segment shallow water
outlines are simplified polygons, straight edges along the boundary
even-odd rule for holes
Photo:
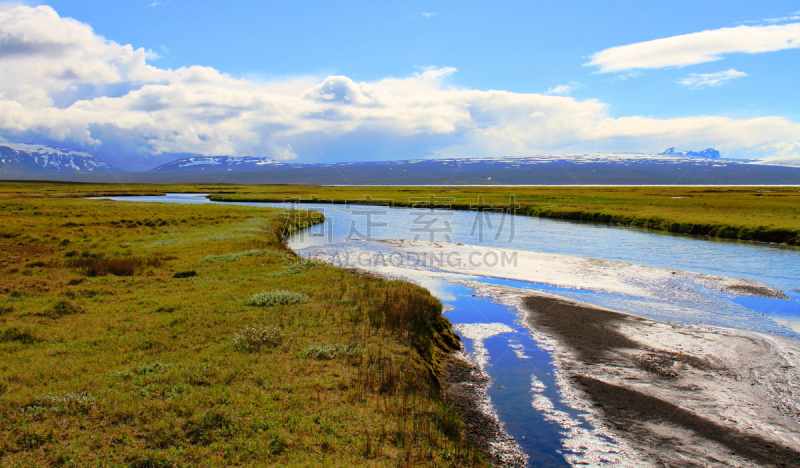
[[[323,211],[327,222],[291,237],[288,244],[302,256],[315,257],[414,281],[430,289],[450,309],[446,314],[464,339],[467,350],[494,381],[488,392],[499,418],[529,456],[531,466],[566,466],[570,464],[614,462],[620,454],[619,446],[609,436],[588,423],[585,415],[566,404],[555,379],[551,352],[535,340],[521,322],[518,310],[479,297],[461,281],[468,280],[552,294],[654,319],[690,325],[709,325],[764,332],[800,339],[800,248],[670,235],[590,223],[580,223],[489,213],[410,209],[356,205],[294,204],[293,208]],[[542,281],[537,283],[452,271],[423,262],[411,262],[408,251],[383,241],[395,239],[447,242],[450,250],[463,259],[468,257],[470,246],[564,255],[631,263],[673,270],[755,280],[782,290],[792,300],[737,296],[682,279],[635,285],[647,294],[623,294],[596,288],[568,288]],[[124,197],[117,200],[186,203],[211,203],[205,198],[187,195],[173,195],[165,197]],[[286,208],[287,204],[263,203],[240,203],[244,205]],[[493,324],[487,328],[476,324]]]

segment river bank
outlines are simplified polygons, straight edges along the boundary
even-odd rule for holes
[[[134,467],[157,466],[487,466],[482,456],[461,438],[463,425],[455,410],[440,397],[443,358],[457,343],[438,300],[416,285],[355,275],[326,265],[298,260],[283,242],[287,236],[324,219],[313,214],[258,207],[77,199],[70,196],[31,197],[8,193],[0,198],[0,363],[0,465],[47,466],[109,464]]]

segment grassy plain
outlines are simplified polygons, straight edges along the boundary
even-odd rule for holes
[[[1,183],[0,194],[0,466],[90,466],[148,468],[192,466],[484,466],[481,457],[461,441],[461,420],[440,398],[436,379],[442,356],[456,344],[439,302],[425,290],[406,283],[382,281],[315,263],[300,263],[281,241],[287,232],[319,220],[305,213],[285,213],[275,210],[229,205],[177,205],[80,199],[84,195],[115,192],[201,191],[201,187],[131,187]]]
[[[212,199],[219,201],[282,201],[289,199],[360,203],[390,202],[397,206],[422,206],[432,202],[464,210],[480,207],[508,208],[510,196],[518,206],[517,214],[567,220],[600,222],[655,230],[731,239],[751,240],[800,245],[800,187],[568,187],[562,186],[540,187],[385,187],[349,187],[282,185],[251,186],[220,184],[145,185],[96,185],[90,184],[9,182],[0,182],[0,198],[6,192],[36,196],[83,196],[90,193],[133,194],[176,192],[213,193]]]

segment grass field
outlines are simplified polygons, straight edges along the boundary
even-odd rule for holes
[[[113,195],[176,192],[213,193],[212,199],[219,201],[282,201],[289,199],[360,203],[390,202],[397,206],[423,206],[432,202],[464,210],[492,207],[508,209],[511,198],[519,214],[566,220],[590,221],[645,228],[654,230],[714,237],[800,245],[800,187],[448,187],[333,187],[282,185],[253,186],[200,184],[194,185],[101,185],[58,183],[32,183],[0,181],[0,197],[7,196],[82,196],[88,193],[102,193]]]
[[[410,284],[359,276],[318,263],[303,263],[284,247],[281,239],[290,231],[320,220],[312,214],[226,205],[178,205],[87,200],[77,196],[120,191],[119,187],[0,183],[0,458],[0,466],[79,466],[155,468],[187,466],[484,466],[481,456],[461,442],[462,425],[456,413],[440,399],[437,379],[442,357],[457,345],[438,301],[426,291]],[[164,192],[164,187],[126,187],[126,192]],[[200,191],[200,187],[188,186],[168,190]]]

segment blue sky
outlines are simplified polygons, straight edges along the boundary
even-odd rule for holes
[[[800,5],[796,2],[672,1],[462,2],[449,1],[291,2],[150,0],[125,2],[67,1],[5,5],[0,11],[2,82],[8,122],[0,121],[0,136],[8,141],[58,144],[96,153],[123,167],[143,170],[183,154],[255,155],[310,162],[431,157],[486,157],[603,151],[658,152],[669,146],[697,150],[713,145],[729,157],[796,159],[800,153]]]

